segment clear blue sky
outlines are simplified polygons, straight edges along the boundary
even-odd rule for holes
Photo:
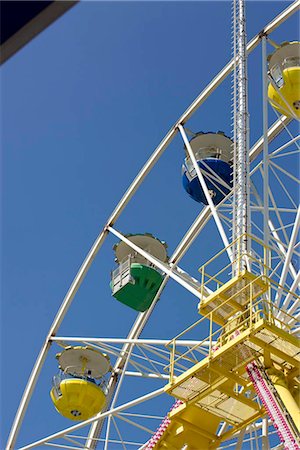
[[[1,353],[2,379],[1,450],[4,445],[15,413],[33,364],[61,302],[86,253],[106,220],[128,186],[164,135],[190,103],[230,58],[231,2],[84,2],[77,5],[3,65],[1,70],[2,218],[2,272]],[[168,242],[170,255],[202,207],[188,198],[181,186],[182,141],[177,137],[115,225],[124,233],[149,232]],[[123,306],[111,297],[109,286],[110,270],[114,268],[113,237],[109,237],[95,261],[60,330],[61,335],[125,337],[135,317],[135,312]],[[54,411],[49,395],[52,377],[57,371],[54,356],[58,349],[53,347],[43,370],[20,434],[19,446],[73,424]],[[170,281],[143,336],[171,338],[197,319],[197,300]],[[223,130],[230,135],[230,84],[229,79],[192,120],[190,126],[195,131]],[[206,228],[180,265],[195,276],[199,266],[219,248],[220,242],[213,224]],[[251,124],[251,143],[261,134],[260,53],[258,48],[249,61],[251,80],[249,85]],[[290,2],[277,1],[261,2],[247,3],[247,32],[249,39]],[[299,39],[297,18],[293,17],[271,36],[278,42]],[[126,392],[121,395],[120,402],[129,400],[143,392],[143,387],[130,381]],[[167,398],[162,401],[161,415],[171,405],[172,399]],[[153,382],[152,390],[160,387],[159,382]],[[145,393],[151,390],[151,384],[147,384]]]

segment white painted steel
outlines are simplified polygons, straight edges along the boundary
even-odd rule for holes
[[[135,377],[150,378],[155,379],[168,381],[169,380],[169,376],[165,374],[148,373],[146,374],[139,372],[128,371],[124,371],[124,374],[127,376]]]
[[[168,344],[171,340],[155,339],[144,339],[138,338],[140,339],[120,338],[105,338],[83,337],[56,336],[51,338],[51,341],[56,342],[79,342],[102,343],[127,344],[146,345],[160,345],[164,346]],[[181,346],[194,346],[200,344],[201,341],[195,340],[182,340],[178,339],[180,340],[176,340],[176,345]],[[209,347],[209,341],[204,341],[200,346]]]
[[[201,93],[184,113],[178,121],[177,123],[184,124],[193,114],[199,107],[211,94],[226,78],[230,74],[233,69],[234,62],[233,58],[217,75]],[[298,10],[300,5],[300,0],[296,0],[285,9],[268,24],[264,28],[264,29],[253,38],[251,40],[247,45],[246,49],[248,54],[249,54],[257,47],[260,42],[261,37],[262,33],[267,35],[271,33],[282,23],[286,20]]]
[[[162,271],[168,275],[172,278],[178,283],[193,294],[198,298],[201,299],[201,295],[199,291],[193,287],[179,276],[173,272],[171,268],[154,257],[144,250],[140,248],[128,239],[118,231],[110,226],[107,228],[110,232],[123,241],[134,250],[153,264]]]
[[[128,352],[126,360],[122,369],[121,375],[118,381],[114,395],[110,405],[110,409],[114,408],[124,379],[128,364],[130,360],[131,355],[133,348],[133,346],[131,346]],[[111,425],[112,415],[109,415],[108,418],[106,432],[104,448],[104,450],[107,450],[110,433],[110,429]]]
[[[139,442],[127,441],[124,441],[125,446],[126,444],[134,446],[138,446],[136,447],[143,445]],[[110,443],[115,444],[120,444],[120,441],[115,439],[111,439],[110,442]],[[88,438],[85,436],[74,436],[77,437],[78,439],[82,439],[86,440]],[[99,438],[95,438],[96,441],[100,442],[104,442],[104,439]],[[69,435],[72,436],[74,435]]]
[[[225,249],[227,246],[227,251],[230,261],[232,261],[232,252],[229,246],[229,242],[226,235],[215,206],[212,200],[205,182],[204,178],[198,165],[195,156],[182,125],[178,124],[178,128],[182,137],[188,153],[189,157],[192,162],[198,178],[204,193],[210,209],[223,242]]]
[[[79,449],[83,447],[74,447],[66,445],[51,443],[45,442],[47,443],[44,443],[45,446],[59,448],[70,450],[81,450]]]
[[[39,375],[45,360],[51,344],[51,336],[55,335],[61,323],[71,304],[73,299],[83,280],[99,249],[103,243],[107,233],[106,229],[100,233],[84,261],[69,289],[55,318],[33,368],[25,389],[15,417],[7,443],[6,450],[14,450],[17,437],[30,399],[36,384]]]
[[[270,449],[269,445],[268,432],[268,417],[264,417],[262,420],[262,450],[268,450]]]
[[[232,236],[234,242],[241,236],[245,236],[240,243],[238,240],[234,249],[234,259],[240,258],[243,264],[247,267],[247,258],[245,255],[250,251],[249,242],[247,235],[250,230],[250,181],[249,170],[250,166],[249,161],[249,124],[248,101],[247,53],[246,48],[246,30],[245,5],[243,0],[238,0],[236,4],[236,12],[235,17],[237,22],[234,26],[237,52],[236,61],[236,104],[234,104],[234,126],[236,139],[234,155],[233,174],[233,188],[234,194],[233,225]],[[235,267],[235,271],[239,268]]]
[[[300,305],[298,303],[294,302],[293,305],[289,306],[290,303],[292,299],[292,294],[296,292],[296,290],[299,286],[300,280],[300,270],[299,270],[290,289],[290,291],[286,297],[285,301],[286,305],[287,311],[288,314],[292,315]],[[289,324],[293,323],[294,322],[289,322]]]
[[[73,443],[73,444],[77,445],[82,448],[84,448],[84,445],[80,443],[68,436],[67,438],[65,435],[64,439],[68,441]]]
[[[110,414],[114,414],[137,405],[144,402],[156,397],[164,392],[164,388],[159,389],[151,392],[143,396],[112,409],[103,413],[102,412],[96,415],[92,418],[84,421],[78,424],[60,431],[40,440],[25,446],[18,450],[28,450],[32,448],[37,447],[44,444],[50,440],[60,438],[67,434],[82,428],[102,418],[109,416]]]
[[[241,450],[242,448],[244,437],[246,430],[246,428],[242,429],[239,433],[239,434],[237,442],[235,449],[236,450]]]
[[[233,61],[230,61],[224,68],[201,93],[189,107],[170,130],[153,153],[122,198],[110,217],[106,225],[97,238],[72,283],[55,318],[35,363],[22,397],[20,404],[13,423],[7,443],[7,449],[14,449],[19,430],[30,399],[40,372],[51,344],[51,338],[55,335],[69,308],[75,295],[96,255],[103,243],[107,234],[107,226],[111,225],[115,222],[146,176],[161,156],[176,134],[177,130],[177,124],[182,124],[186,122],[199,107],[230,73],[233,67]],[[177,254],[184,254],[208,219],[210,215],[209,208],[206,208],[197,219],[178,247]],[[264,28],[263,32],[267,34],[273,31],[299,8],[300,0],[297,0],[290,5]],[[155,305],[155,301],[152,308],[138,317],[131,330],[130,335],[138,335],[150,316]],[[248,54],[259,44],[260,38],[259,34],[251,40],[247,46]],[[282,124],[283,125],[290,120],[285,118]],[[161,292],[165,284],[166,280],[160,290]],[[258,146],[257,152],[261,151]]]
[[[280,280],[279,282],[280,286],[284,286],[286,281],[287,276],[294,248],[297,238],[299,230],[300,224],[300,206],[299,206],[295,221],[292,232],[287,252],[282,271]],[[275,300],[275,305],[279,306],[283,291],[281,287],[278,290]]]
[[[267,266],[270,266],[269,257],[270,259],[270,253],[268,249],[269,243],[269,176],[269,160],[268,137],[268,79],[267,75],[268,71],[267,60],[267,49],[266,51],[267,40],[266,36],[262,36],[262,66],[263,96],[262,100],[263,120],[263,170],[264,172],[263,185],[264,227],[263,226],[264,234],[264,243],[266,247],[266,258],[268,262]],[[268,276],[268,271],[264,274]]]
[[[299,135],[294,138],[290,140],[285,144],[280,147],[275,151],[270,154],[270,158],[272,158],[276,155],[281,152],[286,148],[294,143],[295,143],[300,139],[300,135]],[[299,146],[298,149],[299,151]]]
[[[272,124],[268,131],[268,142],[270,143],[284,128],[286,126],[290,123],[291,119],[285,116],[281,116],[281,117],[277,119],[277,121]],[[252,147],[249,153],[249,156],[250,162],[254,160],[261,152],[263,149],[264,140],[264,136],[262,136]]]
[[[285,261],[286,258],[286,251],[284,247],[281,242],[280,238],[274,227],[273,223],[269,220],[269,228],[271,232],[271,233],[275,239],[275,243],[282,254],[282,255]],[[289,265],[289,268],[290,272],[295,279],[296,276],[296,271],[292,263],[292,261]]]

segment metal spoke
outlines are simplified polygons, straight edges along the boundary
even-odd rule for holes
[[[119,419],[124,421],[135,427],[147,432],[148,433],[151,435],[155,434],[154,433],[154,430],[152,430],[133,421],[123,416],[116,414],[116,418],[117,416]]]
[[[297,152],[298,151],[300,150],[299,144],[298,146],[297,142],[300,138],[300,135],[299,135],[294,138],[293,138],[285,144],[280,147],[274,151],[268,156],[271,158],[273,158],[288,147],[293,144],[296,144],[297,148]],[[283,155],[285,155],[284,153]]]
[[[288,177],[294,181],[298,184],[300,184],[300,180],[296,177],[291,174],[286,170],[279,166],[275,163],[273,162],[275,161],[270,161],[270,165],[274,167],[283,173]],[[279,180],[279,176],[277,179]]]
[[[115,418],[113,416],[109,416],[111,417],[115,428],[117,432],[119,438],[122,444],[123,449],[126,450],[126,447],[121,435],[121,434],[117,425],[116,422]]]
[[[227,248],[228,257],[232,262],[232,252],[230,247],[229,249],[229,242],[222,225],[215,206],[211,198],[203,176],[198,165],[194,154],[183,127],[180,123],[178,127],[186,148],[188,152],[189,157],[191,160],[202,188],[209,206],[222,240],[225,248]]]
[[[101,418],[107,417],[112,414],[116,414],[119,412],[137,405],[145,401],[147,401],[160,395],[164,393],[164,388],[159,389],[154,391],[136,399],[131,401],[105,412],[101,412],[90,419],[88,419],[78,424],[65,429],[39,440],[35,442],[20,448],[19,450],[28,450],[32,448],[37,447],[47,442],[52,439],[62,438],[66,434],[75,431],[84,427],[94,422],[96,422]]]
[[[247,222],[250,226],[250,210],[262,213],[264,217],[264,230],[252,219],[252,229],[256,229],[258,235],[263,237],[272,254],[270,274],[280,278],[275,304],[280,305],[283,295],[283,286],[293,283],[282,302],[282,308],[291,314],[296,311],[295,318],[288,323],[294,325],[299,318],[298,306],[293,295],[298,287],[300,280],[292,261],[292,256],[297,255],[295,237],[299,227],[299,210],[292,230],[291,218],[287,219],[284,214],[296,213],[297,206],[277,171],[298,184],[299,180],[291,173],[274,162],[275,158],[291,157],[299,152],[298,140],[300,136],[293,137],[287,127],[290,119],[275,112],[279,118],[268,131],[266,115],[264,126],[264,135],[247,154],[252,162],[263,151],[264,160],[256,163],[251,173],[254,177],[261,175],[264,188],[264,202],[258,196],[257,203],[250,206],[250,196],[246,193],[249,183],[239,183],[239,193],[235,188],[218,206],[214,205],[207,188],[205,179],[209,179],[222,194],[222,187],[229,188],[219,175],[207,166],[202,174],[187,138],[185,124],[211,94],[236,67],[236,57],[234,57],[199,95],[164,137],[115,208],[85,258],[69,289],[51,326],[32,371],[13,424],[7,444],[9,450],[15,448],[16,440],[27,406],[48,353],[53,341],[64,347],[66,342],[81,342],[92,347],[104,350],[111,355],[115,363],[109,383],[107,402],[108,411],[103,411],[92,418],[21,448],[22,450],[33,448],[41,445],[70,449],[76,448],[48,441],[62,438],[82,448],[94,449],[97,442],[105,442],[103,449],[107,450],[110,443],[121,445],[125,450],[127,445],[144,445],[125,441],[121,435],[115,417],[152,434],[152,430],[132,421],[127,417],[148,418],[156,419],[159,417],[139,414],[120,413],[124,410],[156,397],[164,392],[163,388],[157,390],[119,406],[115,407],[123,380],[127,376],[166,380],[168,376],[160,372],[169,360],[169,352],[157,346],[165,345],[166,341],[138,339],[152,312],[159,297],[170,277],[198,299],[202,299],[197,285],[199,281],[191,278],[177,265],[209,220],[213,217],[231,263],[234,255],[229,245],[228,232],[227,228],[234,231],[233,236],[237,235],[237,224],[248,233]],[[153,264],[157,268],[164,272],[164,279],[149,310],[137,315],[127,339],[69,338],[56,336],[78,290],[98,252],[109,233],[122,241]],[[184,142],[209,205],[204,207],[177,247],[168,264],[162,262],[134,244],[115,228],[115,223],[129,202],[179,131]],[[290,5],[245,46],[244,58],[246,63],[247,56],[261,41],[266,45],[266,36],[296,11],[299,5],[299,0]],[[199,341],[182,341],[182,349],[175,351],[184,352],[183,358],[184,364],[179,364],[176,368],[178,374],[185,371],[189,361],[197,361],[199,353],[207,355],[207,347],[195,348]],[[255,424],[246,428],[240,432],[236,449],[248,433],[251,447],[262,439],[263,449],[267,450],[267,430],[263,430],[260,437]],[[269,184],[268,167],[271,171],[287,198],[295,209],[280,204]],[[284,127],[291,139],[268,155],[268,144]],[[244,145],[248,145],[248,127],[245,119],[240,134],[235,129],[235,137],[244,139]],[[249,216],[241,218],[236,214],[235,202],[238,198],[241,211],[243,202],[247,205]],[[68,433],[82,428],[92,424],[88,437],[73,436]],[[107,418],[108,422],[105,440],[98,438],[103,421]],[[110,439],[110,424],[112,420],[120,441]],[[283,151],[292,144],[296,146],[298,150]],[[86,445],[76,442],[73,437],[86,440]],[[244,167],[244,176],[249,168],[249,160]],[[294,114],[287,102],[287,113]],[[223,427],[221,434],[228,425],[224,422]],[[233,211],[234,221],[229,216]],[[259,251],[253,253],[260,258]],[[269,216],[275,219],[275,223],[271,221]],[[205,289],[204,296],[210,292]],[[126,370],[131,367],[136,371]],[[266,84],[264,96],[266,101]]]

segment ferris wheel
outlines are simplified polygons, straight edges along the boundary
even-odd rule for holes
[[[233,58],[208,85],[182,115],[162,140],[114,210],[95,241],[66,294],[36,361],[11,429],[6,449],[15,449],[18,435],[26,410],[50,348],[56,348],[57,369],[50,392],[52,406],[62,417],[62,425],[68,420],[77,421],[45,437],[23,446],[22,450],[49,446],[73,449],[118,448],[203,450],[208,448],[233,449],[299,449],[300,352],[299,345],[299,319],[300,251],[298,239],[300,222],[299,191],[300,42],[274,42],[272,32],[299,10],[299,1],[295,1],[270,22],[259,34],[246,44],[244,1],[233,1]],[[132,197],[176,136],[184,150],[182,161],[182,185],[191,200],[201,205],[201,212],[184,235],[172,255],[168,254],[167,244],[161,237],[142,231],[123,234],[115,224]],[[101,258],[101,248],[107,236],[114,237],[115,268],[111,272],[110,290],[121,309],[127,306],[138,313],[126,338],[61,336],[60,327],[83,280],[96,256]],[[170,279],[196,297],[194,322],[174,336],[145,338],[141,336],[145,327],[150,325],[158,302]],[[229,136],[218,130],[191,129],[190,120],[217,88],[222,90],[222,82],[233,73],[233,134]],[[252,51],[260,45],[262,52],[262,70],[263,114],[262,135],[250,145],[247,99],[248,60]],[[180,266],[180,262],[210,223],[220,243],[200,258],[198,276],[193,276]],[[137,396],[126,398],[127,385],[135,383]]]

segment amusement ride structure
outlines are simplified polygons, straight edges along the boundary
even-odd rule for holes
[[[51,345],[57,345],[63,348],[57,355],[59,374],[54,376],[51,399],[56,410],[63,416],[78,423],[25,446],[22,450],[46,446],[71,449],[122,448],[195,450],[235,448],[300,450],[300,405],[299,290],[300,279],[298,238],[300,221],[300,210],[298,205],[299,181],[297,165],[299,153],[298,136],[293,136],[289,127],[300,119],[300,41],[274,43],[271,33],[299,9],[299,0],[292,3],[247,44],[246,35],[245,1],[233,0],[233,58],[201,93],[166,135],[120,201],[90,250],[62,303],[35,364],[16,415],[7,444],[7,449],[15,449],[19,430],[38,377]],[[204,207],[172,255],[168,256],[166,243],[149,233],[123,234],[113,226],[131,198],[177,133],[182,137],[185,153],[182,168],[182,186],[192,199]],[[117,301],[139,312],[126,339],[116,338],[87,338],[59,336],[59,328],[79,287],[108,234],[114,235],[119,241],[114,247],[116,267],[111,274],[110,288]],[[139,338],[170,278],[198,298],[198,320],[175,337],[164,340]],[[188,120],[230,73],[233,73],[233,133],[231,137],[220,131],[190,131],[187,127]],[[263,136],[249,149],[248,77],[247,57],[260,43],[262,48]],[[198,280],[179,267],[179,262],[210,219],[214,221],[224,247],[200,267]],[[144,422],[156,417],[124,412],[166,393],[174,398],[174,404],[164,418],[157,417],[157,430],[149,429]],[[117,405],[120,392],[129,376],[163,380],[163,387],[144,394],[124,404]],[[117,419],[145,434],[144,443],[138,443],[121,432],[117,424]],[[269,126],[268,101],[273,108],[278,119]],[[276,145],[276,138],[284,133],[288,138],[283,145]],[[112,440],[110,436],[112,427],[118,432],[119,440]],[[201,328],[209,330],[204,339],[199,340]],[[84,435],[75,434],[82,429],[88,430]],[[272,49],[267,57],[267,45]]]

